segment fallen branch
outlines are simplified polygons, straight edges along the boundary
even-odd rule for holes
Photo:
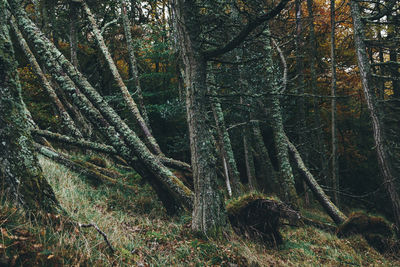
[[[83,164],[71,160],[69,156],[38,144],[34,144],[34,145],[38,152],[47,157],[57,162],[58,163],[63,165],[69,169],[79,174],[82,174],[88,178],[95,181],[99,181],[111,184],[118,184],[131,190],[136,191],[136,188],[132,187],[133,186],[123,184],[118,181],[95,170],[90,169]]]
[[[31,131],[33,135],[47,138],[51,140],[76,146],[87,149],[112,155],[118,155],[118,152],[111,146],[94,142],[89,141],[60,134],[45,130],[36,129],[32,129]],[[163,156],[158,156],[158,158],[165,166],[179,170],[187,171],[188,172],[192,172],[190,165],[184,162]]]
[[[96,229],[98,233],[100,233],[103,237],[105,241],[113,254],[115,251],[108,239],[106,234],[102,231],[100,229],[97,225],[93,223],[87,224],[83,224],[79,223],[79,226],[83,228],[88,228],[92,227]]]

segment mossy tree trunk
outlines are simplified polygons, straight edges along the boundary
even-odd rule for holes
[[[266,90],[271,94],[267,99],[267,103],[269,110],[265,109],[267,118],[270,120],[273,131],[274,140],[281,177],[281,182],[285,201],[290,203],[295,206],[298,206],[298,196],[295,187],[294,175],[290,164],[287,144],[285,137],[282,114],[279,100],[277,95],[279,94],[278,88],[280,88],[275,81],[274,73],[273,69],[272,50],[270,39],[270,32],[268,26],[263,33],[267,36],[264,41],[265,53],[266,58],[265,62],[267,79],[268,81]]]
[[[52,101],[61,119],[63,125],[67,133],[75,137],[81,138],[82,134],[76,126],[74,121],[64,107],[64,106],[57,95],[55,91],[46,77],[33,54],[24,38],[12,19],[11,18],[10,23],[12,28],[16,36],[20,46],[26,57],[30,65],[35,73],[39,78],[44,89]]]
[[[293,145],[285,135],[285,138],[288,145],[289,149],[293,156],[297,164],[298,168],[302,174],[305,181],[310,188],[321,205],[332,219],[335,223],[339,225],[343,223],[347,218],[330,200],[313,176],[310,172],[305,165],[301,156],[294,145]]]
[[[33,150],[33,143],[29,131],[28,120],[26,116],[24,104],[21,97],[21,90],[15,62],[14,53],[7,26],[5,10],[5,0],[1,0],[0,5],[0,113],[0,180],[1,194],[15,201],[22,206],[31,214],[35,214],[40,211],[50,212],[52,213],[57,211],[58,203],[55,197],[53,190],[44,177],[36,156]]]
[[[186,90],[187,90],[186,102],[187,118],[190,137],[191,159],[193,174],[195,191],[192,221],[192,229],[197,232],[210,236],[220,235],[223,229],[227,226],[228,222],[222,197],[217,188],[216,162],[212,140],[212,135],[207,124],[207,108],[209,104],[207,97],[206,73],[207,69],[206,61],[200,50],[200,25],[197,19],[199,15],[199,11],[195,1],[189,0],[172,0],[177,29],[176,29],[179,36],[178,40],[185,69]]]
[[[224,115],[220,101],[216,96],[211,99],[211,106],[213,113],[217,131],[218,138],[221,145],[221,149],[223,161],[226,166],[228,173],[227,179],[231,181],[232,195],[236,196],[240,195],[241,191],[241,187],[239,173],[234,155],[230,138],[229,134],[227,130],[225,122]],[[215,82],[215,78],[213,73],[209,74],[211,80],[210,91],[212,94],[216,94],[216,89],[214,86]]]
[[[141,114],[136,104],[122,79],[107,47],[101,34],[94,17],[86,2],[82,1],[81,3],[84,10],[87,16],[93,33],[97,42],[97,43],[105,58],[113,77],[121,92],[125,102],[131,114],[132,118],[137,124],[141,130],[144,136],[149,148],[154,154],[158,155],[162,155],[161,149],[152,134],[149,127],[146,123]]]
[[[123,25],[127,47],[129,58],[130,68],[131,80],[132,78],[134,83],[135,89],[135,93],[137,96],[138,105],[143,118],[151,132],[151,129],[148,115],[147,110],[145,106],[144,101],[140,80],[137,63],[136,57],[134,52],[133,45],[131,30],[131,26],[127,11],[126,0],[120,0],[121,6],[121,14]]]

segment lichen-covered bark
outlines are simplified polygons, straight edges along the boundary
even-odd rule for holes
[[[298,206],[298,197],[296,192],[294,178],[292,168],[290,164],[288,150],[284,130],[282,115],[281,111],[280,102],[277,96],[279,94],[277,85],[275,81],[273,70],[272,50],[269,38],[266,38],[264,42],[266,61],[265,63],[266,67],[266,74],[268,81],[266,89],[270,93],[271,93],[267,100],[267,103],[270,111],[265,114],[270,120],[273,131],[274,140],[281,177],[282,186],[285,200],[293,205]],[[266,36],[270,36],[269,27],[265,31]]]
[[[220,101],[216,96],[211,101],[211,105],[216,125],[219,141],[221,145],[221,149],[223,156],[223,161],[226,166],[228,173],[227,179],[231,181],[231,187],[233,196],[238,196],[241,192],[241,187],[239,173],[233,151],[230,139],[229,134],[226,128],[224,116]],[[214,86],[210,86],[211,93],[215,95],[215,90]],[[211,79],[211,83],[215,83],[213,74],[210,74]]]
[[[139,108],[143,118],[150,130],[151,129],[147,112],[144,102],[140,81],[136,57],[133,49],[133,45],[131,31],[131,26],[130,21],[128,17],[126,4],[125,0],[120,0],[121,6],[121,14],[127,46],[129,57],[130,67],[131,79],[133,79],[135,87]]]
[[[207,91],[206,78],[206,62],[200,50],[199,41],[199,24],[197,20],[198,11],[195,1],[191,0],[173,0],[172,3],[179,37],[178,41],[181,49],[181,53],[185,68],[185,77],[187,89],[186,103],[187,117],[189,129],[192,165],[195,191],[193,212],[192,219],[192,229],[197,232],[210,236],[220,235],[222,231],[227,225],[227,217],[222,197],[218,190],[216,180],[216,160],[213,154],[214,150],[211,137],[211,133],[207,124],[207,114],[208,100],[206,96]]]
[[[43,175],[37,159],[36,155],[33,151],[33,145],[21,96],[21,90],[17,73],[16,65],[13,48],[10,39],[6,21],[5,6],[5,1],[1,0],[0,3],[0,152],[0,182],[1,194],[7,196],[25,208],[29,213],[34,214],[39,211],[52,212],[57,212],[58,203],[51,187],[46,180]]]
[[[16,36],[20,46],[32,68],[32,69],[39,78],[44,89],[52,101],[54,106],[55,106],[60,117],[63,125],[68,134],[77,137],[82,137],[81,133],[68,113],[65,109],[64,106],[58,97],[56,93],[47,79],[41,68],[37,62],[36,59],[15,23],[11,18],[10,23],[12,28]]]
[[[330,200],[323,190],[306,167],[299,153],[296,148],[289,140],[286,136],[285,136],[290,152],[292,153],[295,160],[299,169],[303,175],[303,177],[317,199],[328,214],[333,220],[337,225],[339,225],[344,222],[347,218]]]
[[[353,20],[355,45],[361,79],[363,89],[365,98],[372,122],[373,133],[378,160],[379,165],[384,182],[384,186],[391,201],[393,214],[397,229],[398,236],[400,233],[400,198],[397,190],[395,184],[397,178],[392,165],[393,163],[388,154],[391,148],[389,146],[385,134],[382,115],[382,110],[379,110],[374,85],[372,81],[372,73],[370,64],[366,52],[366,46],[364,41],[365,37],[364,25],[361,17],[361,13],[359,3],[354,0],[350,1],[351,15]]]
[[[118,155],[119,153],[114,147],[109,145],[98,143],[93,142],[78,138],[73,137],[51,132],[52,131],[36,129],[32,129],[32,135],[39,136],[63,143],[73,145],[78,147],[100,152],[112,155]],[[158,158],[165,166],[181,170],[188,172],[191,172],[191,166],[184,162],[161,156],[158,156]]]
[[[142,116],[135,102],[131,96],[125,84],[122,79],[108,49],[100,32],[97,26],[95,19],[88,6],[83,0],[82,2],[82,6],[87,16],[94,35],[98,45],[102,52],[105,58],[111,72],[120,90],[134,120],[139,126],[143,133],[151,151],[158,155],[163,155],[160,148],[152,134],[148,126]]]
[[[54,46],[40,31],[27,16],[17,0],[10,0],[9,2],[20,29],[25,34],[26,38],[32,42],[39,58],[47,67],[49,72],[57,82],[62,89],[72,100],[79,109],[98,129],[107,139],[110,145],[114,147],[122,157],[130,163],[134,169],[138,171],[142,177],[149,179],[156,190],[160,189],[159,193],[165,196],[163,203],[168,206],[168,201],[173,203],[178,206],[182,205],[189,208],[192,206],[192,193],[170,170],[160,163],[159,159],[153,155],[139,138],[96,91],[83,76]],[[138,157],[138,161],[131,160],[135,157]]]

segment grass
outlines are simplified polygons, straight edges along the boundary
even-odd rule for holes
[[[101,235],[92,228],[84,229],[75,226],[71,227],[61,218],[53,217],[54,223],[47,226],[42,226],[23,217],[19,210],[2,201],[0,209],[0,266],[7,261],[9,265],[24,266],[127,266],[135,265],[150,266],[227,266],[231,263],[243,266],[400,266],[400,261],[393,258],[383,256],[377,252],[360,236],[354,236],[341,240],[335,235],[309,227],[296,228],[283,226],[284,243],[277,249],[268,248],[232,233],[223,240],[201,240],[190,232],[190,214],[184,214],[178,217],[168,217],[149,185],[145,184],[137,174],[125,173],[124,183],[131,185],[136,190],[128,190],[120,186],[90,185],[78,175],[42,157],[40,161],[45,174],[52,186],[62,206],[75,221],[81,223],[95,223],[108,237],[116,252],[111,254]],[[314,210],[307,210],[308,215],[318,218],[326,216]]]

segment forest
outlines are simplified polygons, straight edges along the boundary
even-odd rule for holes
[[[98,0],[0,0],[0,266],[400,266],[400,1],[393,0]]]

